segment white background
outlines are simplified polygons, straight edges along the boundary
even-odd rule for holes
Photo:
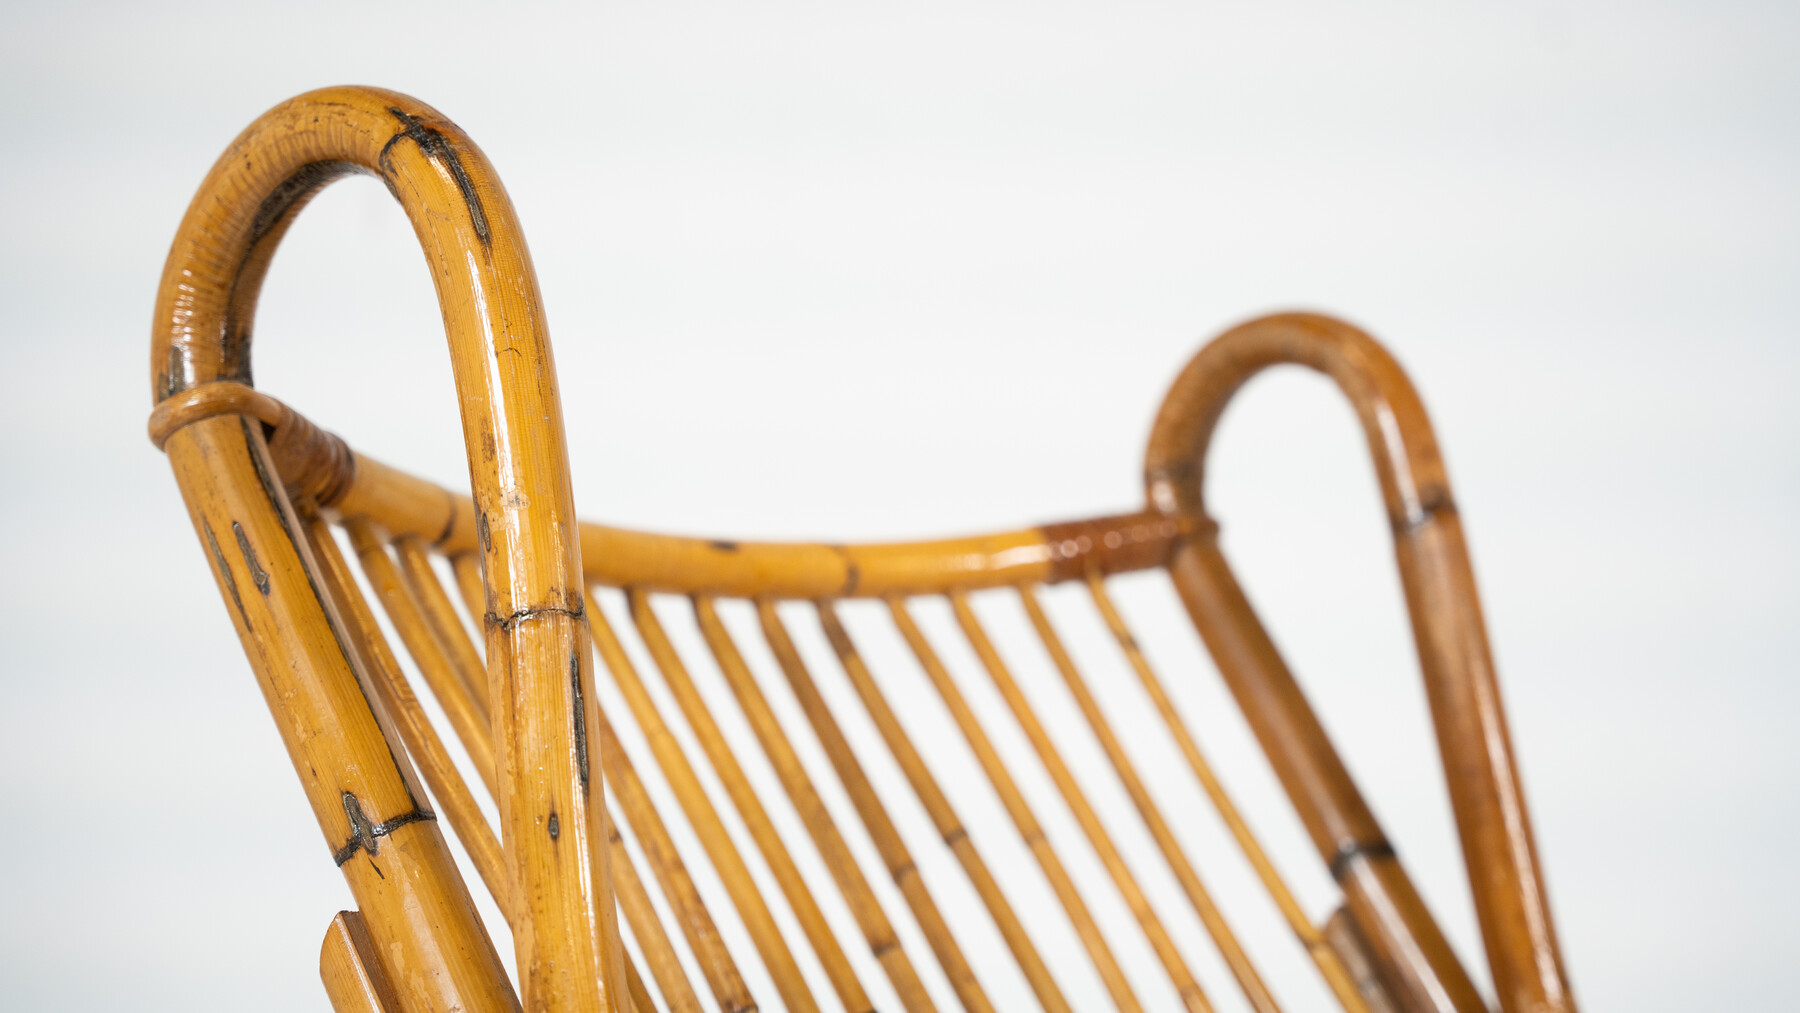
[[[195,185],[236,132],[275,101],[325,83],[380,83],[432,102],[480,142],[506,181],[533,247],[557,346],[580,512],[618,524],[744,536],[850,539],[959,533],[1135,507],[1140,447],[1165,384],[1205,337],[1248,315],[1295,306],[1342,314],[1375,332],[1409,369],[1433,414],[1468,528],[1570,973],[1586,1010],[1776,1009],[1795,994],[1800,679],[1800,411],[1791,392],[1800,364],[1800,11],[1787,4],[1031,4],[466,6],[8,4],[0,14],[0,334],[7,381],[0,406],[0,1005],[15,1009],[324,1009],[316,947],[330,913],[347,904],[209,577],[167,468],[145,438],[150,310],[164,253]],[[1371,472],[1350,412],[1323,380],[1286,372],[1255,383],[1226,418],[1211,482],[1228,552],[1467,961],[1479,959]],[[371,453],[449,483],[464,483],[447,360],[429,281],[404,219],[375,180],[337,184],[303,215],[274,263],[258,319],[256,381]]]

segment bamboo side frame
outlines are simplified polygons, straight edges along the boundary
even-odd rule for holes
[[[259,289],[277,246],[300,209],[324,186],[351,173],[381,177],[413,224],[437,289],[459,395],[487,578],[487,654],[499,736],[497,764],[502,836],[520,907],[514,938],[525,1009],[619,1013],[632,1005],[622,994],[624,955],[614,914],[606,849],[588,831],[589,788],[577,765],[570,663],[590,650],[581,604],[583,584],[560,405],[534,272],[511,203],[482,152],[443,114],[407,96],[368,87],[313,91],[272,108],[244,131],[209,171],[177,231],[158,290],[150,360],[152,395],[158,405],[220,381],[248,386],[250,337]],[[223,415],[187,423],[165,445],[192,510],[203,511],[210,497],[271,488],[272,464],[253,474],[242,448],[208,459],[202,433],[224,436],[248,421]],[[447,972],[435,986],[437,1008],[510,1006],[510,989],[494,988],[491,948],[483,941],[407,965],[423,969],[450,961],[467,966],[472,993],[442,991],[459,972]],[[271,524],[287,504],[277,489],[260,511],[262,548],[293,560],[293,574],[311,588],[317,567],[296,541],[290,514]],[[418,946],[417,922],[358,898],[377,952]],[[302,679],[348,668],[341,644],[334,653],[305,650],[290,656]],[[254,666],[280,631],[245,621],[242,630]],[[324,629],[333,622],[302,607],[285,616],[289,630]],[[201,535],[237,523],[248,532],[246,517],[199,513]],[[291,700],[271,695],[278,716]],[[435,832],[398,828],[407,838]],[[348,824],[362,826],[343,802]],[[443,872],[419,873],[447,884]]]
[[[318,581],[319,567],[290,503],[273,479],[274,469],[259,423],[243,416],[224,415],[196,421],[172,435],[165,447],[221,594],[319,824],[328,858],[339,865],[405,1013],[436,1009],[517,1010],[519,1005],[410,764],[392,745],[400,739],[371,691],[366,659],[349,647],[350,631]]]
[[[1194,534],[1184,539],[1168,564],[1178,592],[1325,860],[1344,889],[1349,910],[1373,950],[1396,999],[1417,1009],[1475,1011],[1485,1006],[1417,894],[1221,553],[1204,501],[1205,456],[1218,421],[1236,390],[1263,369],[1283,362],[1307,366],[1333,378],[1358,414],[1373,459],[1395,539],[1395,551],[1489,964],[1505,1013],[1573,1013],[1575,1007],[1562,964],[1462,528],[1432,427],[1418,394],[1393,358],[1370,336],[1343,322],[1312,314],[1285,314],[1255,320],[1228,331],[1204,347],[1180,373],[1157,416],[1145,458],[1145,488],[1152,509],[1184,520]]]

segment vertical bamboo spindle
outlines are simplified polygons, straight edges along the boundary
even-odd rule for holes
[[[406,749],[419,768],[439,809],[443,811],[500,910],[511,914],[512,900],[499,842],[466,783],[456,769],[361,594],[327,523],[316,515],[305,519],[309,545],[320,564],[322,584],[346,621],[352,644],[361,645],[364,661],[382,705],[395,724]]]
[[[459,679],[465,684],[482,713],[492,713],[486,668],[480,655],[444,589],[431,561],[431,551],[419,537],[408,536],[396,540],[394,545],[402,573],[412,590],[427,624],[436,636]]]
[[[1118,962],[1029,806],[934,649],[917,626],[904,601],[895,596],[887,600],[892,617],[957,724],[1022,837],[1042,869],[1075,928],[1116,1005],[1124,1013],[1136,1013],[1141,1007]]]
[[[755,603],[766,640],[867,831],[874,842],[894,883],[901,891],[951,985],[967,1013],[993,1013],[992,1007],[921,877],[913,858],[824,700],[786,630],[773,601],[761,599]]]
[[[872,954],[877,958],[906,1010],[921,1013],[935,1009],[890,923],[798,757],[708,596],[697,596],[692,600],[697,622],[740,707],[861,929]]]
[[[955,616],[969,642],[1031,744],[1138,923],[1186,1007],[1195,1013],[1210,1013],[1212,1006],[1105,828],[968,603],[965,593],[954,591],[949,596]],[[1262,1013],[1279,1013],[1272,1000],[1257,980],[1252,1002]],[[1224,929],[1224,937],[1230,939],[1229,929]]]
[[[652,976],[671,1013],[701,1013],[702,1008],[664,926],[626,848],[616,822],[608,819],[608,834],[616,894],[620,909],[646,958]]]
[[[592,725],[600,741],[608,786],[631,827],[718,1004],[722,1013],[747,1013],[757,1008],[698,890],[692,880],[667,829],[603,711]],[[618,643],[610,637],[610,628],[596,623],[596,643],[607,666],[624,661],[608,654]],[[604,621],[597,609],[594,616]]]
[[[955,853],[970,881],[982,899],[1046,1013],[1069,1013],[1069,1005],[1040,955],[949,802],[877,686],[829,600],[816,603],[822,626],[848,677],[885,742],[943,840]]]
[[[655,614],[646,595],[635,589],[627,594],[630,612],[642,639],[708,759],[758,847],[846,1009],[852,1013],[869,1011],[872,1005],[816,901],[748,779]]]
[[[426,681],[491,794],[498,799],[491,724],[487,713],[481,709],[455,672],[435,634],[428,625],[407,583],[403,580],[378,530],[364,518],[351,518],[344,523],[369,583]]]
[[[734,903],[787,1007],[796,1013],[817,1013],[816,1003],[766,903],[689,762],[664,721],[602,612],[596,608],[592,616],[595,635],[614,681],[624,695],[663,772]]]
[[[1163,684],[1107,592],[1102,575],[1094,571],[1086,578],[1091,598],[1199,783],[1294,933],[1314,961],[1331,990],[1348,1013],[1367,1013],[1366,1005],[1346,966],[1322,933],[1306,915],[1205,758],[1176,709]],[[1106,721],[1095,706],[1093,721],[1097,734]],[[1142,788],[1134,774],[1127,782],[1135,797]],[[1071,664],[1067,672],[1073,689],[1081,678]],[[1200,892],[1194,897],[1197,908],[1205,894],[1196,877],[1193,887]],[[1026,599],[1035,616],[1042,611],[1031,594]],[[1077,697],[1092,702],[1084,684]],[[1186,886],[1187,878],[1178,865],[1177,871]],[[1102,738],[1114,741],[1109,730]]]

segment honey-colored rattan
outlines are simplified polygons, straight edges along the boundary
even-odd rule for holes
[[[993,981],[1018,980],[1044,1010],[1070,1011],[1069,974],[1094,975],[1116,1009],[1283,1009],[1180,829],[1191,814],[1161,802],[1152,782],[1192,778],[1328,995],[1347,1011],[1476,1011],[1485,1007],[1227,566],[1201,494],[1210,433],[1234,391],[1264,367],[1295,362],[1331,376],[1357,410],[1380,478],[1492,979],[1506,1013],[1572,1010],[1457,514],[1428,418],[1400,367],[1362,331],[1326,317],[1284,314],[1241,325],[1206,345],[1175,381],[1150,435],[1144,507],[1135,512],[945,541],[854,545],[758,543],[649,534],[575,520],[556,383],[531,266],[511,206],[482,153],[441,114],[401,94],[350,87],[306,94],[270,110],[237,139],[207,177],[181,225],[162,280],[152,352],[152,440],[167,453],[225,602],[357,908],[331,921],[319,960],[333,1007],[345,1010],[872,1010],[888,994],[906,1011],[1000,1009]],[[249,383],[250,332],[260,280],[293,215],[325,184],[354,171],[382,177],[414,224],[443,303],[473,483],[469,496],[372,461]],[[1117,575],[1161,572],[1185,607],[1344,901],[1330,918],[1313,918],[1230,794],[1169,689],[1185,672],[1159,672],[1111,590]],[[917,687],[948,723],[922,741],[841,611],[869,600],[925,678]],[[946,777],[985,783],[1023,850],[1048,894],[1022,898],[944,786]],[[1109,685],[1085,671],[1044,597],[1058,583],[1078,589],[1132,684]],[[1036,708],[1026,675],[1065,689],[1125,803],[1097,797],[1080,754]],[[1016,603],[1046,664],[1035,666],[988,627],[978,596]],[[512,930],[517,992],[467,890],[468,871],[483,884]],[[1120,728],[1104,700],[1124,691],[1145,694],[1161,727]],[[1007,720],[1052,794],[1034,796],[994,735]],[[1186,769],[1146,771],[1133,739],[1165,734]],[[732,706],[761,755],[735,748],[718,711]],[[830,654],[808,657],[793,635],[802,620]],[[927,852],[961,882],[929,882],[918,859]],[[683,612],[700,636],[684,648],[667,619]],[[1210,964],[1172,918],[1203,927]],[[1046,831],[1046,804],[1077,829],[1073,837]],[[927,606],[953,618],[948,636],[918,619]],[[446,822],[468,858],[460,868],[441,831]]]

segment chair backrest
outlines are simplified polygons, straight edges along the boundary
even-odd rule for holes
[[[1226,992],[1260,1013],[1282,1008],[1183,844],[1192,806],[1170,807],[1155,787],[1177,779],[1204,795],[1328,994],[1347,1010],[1481,1010],[1484,1006],[1230,571],[1201,497],[1206,445],[1228,399],[1253,373],[1279,362],[1304,364],[1332,377],[1358,411],[1381,482],[1489,964],[1503,1010],[1572,1010],[1460,527],[1428,419],[1404,374],[1369,336],[1330,318],[1291,314],[1251,322],[1210,342],[1179,376],[1158,417],[1146,462],[1147,506],[1133,513],[937,542],[854,545],[754,543],[654,535],[575,520],[557,387],[534,276],[511,205],[481,152],[438,112],[403,95],[353,87],[304,94],[264,114],[221,157],[186,214],[165,269],[153,337],[153,440],[168,453],[205,553],[357,909],[331,923],[320,966],[337,1009],[748,1010],[875,1009],[871,991],[916,1012],[946,1004],[991,1011],[996,974],[1020,981],[1046,1011],[1070,1010],[1069,976],[1092,975],[1119,1010],[1158,1008],[1165,996],[1200,1011]],[[414,224],[437,286],[455,368],[473,496],[451,492],[364,457],[249,383],[250,328],[263,272],[292,217],[326,183],[354,171],[381,176]],[[1119,574],[1166,572],[1344,900],[1332,918],[1314,921],[1232,800],[1112,591]],[[515,993],[438,823],[445,818],[513,934],[519,994]],[[1058,617],[1088,607],[1126,681],[1096,679]],[[871,663],[869,632],[903,643],[929,708]],[[1028,670],[1052,676],[1080,718],[1076,734],[1045,715]],[[1030,856],[1046,895],[1025,898],[994,854]],[[1145,772],[1137,740],[1161,736],[1187,770]],[[1203,981],[1183,918],[1202,925],[1223,980]],[[1160,727],[1121,726],[1113,699],[1140,692]],[[998,811],[970,814],[963,782],[984,784]],[[1001,607],[1036,645],[992,632]],[[1042,783],[1069,834],[1046,831]],[[920,735],[922,711],[946,726]],[[998,735],[1029,744],[1024,762]],[[1096,798],[1096,777],[1124,796]]]

